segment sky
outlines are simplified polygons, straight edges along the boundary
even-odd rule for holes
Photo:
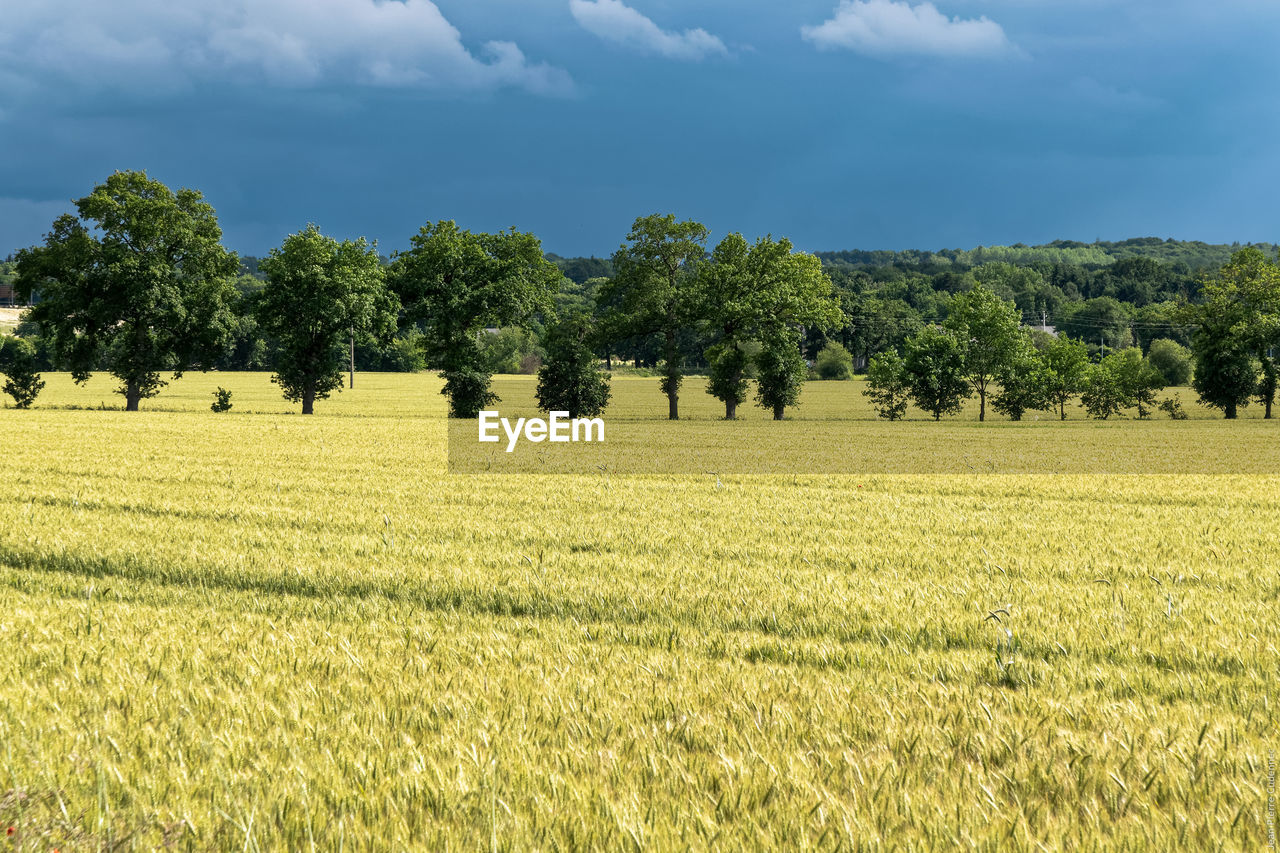
[[[40,241],[54,219],[114,170],[142,169],[171,186],[199,189],[217,210],[228,248],[260,256],[311,221],[336,238],[367,236],[391,253],[427,222],[451,218],[469,230],[530,230],[557,254],[606,256],[619,247],[635,217],[657,212],[702,221],[714,235],[785,236],[805,250],[940,248],[1153,236],[1224,242],[1280,241],[1279,3],[1269,0],[790,0],[182,0],[0,0],[0,255]]]

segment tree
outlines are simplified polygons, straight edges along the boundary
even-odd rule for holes
[[[808,368],[799,349],[801,335],[806,328],[825,330],[837,325],[843,317],[839,304],[832,291],[832,283],[815,255],[794,251],[790,240],[765,237],[756,242],[749,255],[750,279],[753,283],[755,312],[754,321],[762,348],[757,357],[757,396],[761,406],[772,410],[775,421],[782,419],[786,407],[797,404]]]
[[[890,421],[901,419],[905,414],[910,394],[910,378],[902,359],[895,350],[887,350],[874,356],[869,364],[867,374],[867,387],[863,392],[870,400],[878,415]]]
[[[1090,416],[1097,419],[1105,420],[1133,404],[1127,394],[1121,372],[1120,356],[1113,354],[1103,358],[1100,362],[1090,365],[1081,392],[1081,402]]]
[[[741,341],[723,341],[712,346],[706,351],[709,367],[707,391],[725,404],[725,419],[732,420],[736,418],[736,408],[746,400],[748,390],[747,372],[752,360]]]
[[[1021,358],[1030,346],[1021,330],[1019,313],[1013,303],[1005,301],[978,283],[970,291],[958,294],[953,298],[950,313],[944,325],[953,332],[964,347],[964,374],[979,397],[979,421],[985,420],[986,404],[989,388]]]
[[[545,341],[547,359],[539,371],[536,395],[540,408],[545,411],[567,411],[571,417],[595,417],[603,412],[610,397],[610,378],[597,369],[597,359],[590,346],[592,330],[589,318],[581,314],[576,314],[549,328]]]
[[[704,258],[708,228],[694,221],[677,222],[674,215],[654,215],[636,218],[624,243],[613,256],[615,275],[599,292],[600,304],[607,307],[605,322],[609,337],[615,340],[654,333],[661,335],[664,370],[660,386],[669,403],[669,420],[679,419],[678,399],[683,377],[683,355],[680,345],[680,332],[693,322],[698,308],[704,304],[699,297],[699,277],[695,267]]]
[[[1156,392],[1164,389],[1167,385],[1163,375],[1148,359],[1144,358],[1140,349],[1135,347],[1126,349],[1108,358],[1116,358],[1116,368],[1122,392],[1129,405],[1137,407],[1139,418],[1146,419],[1156,404]]]
[[[1050,409],[1058,411],[1061,420],[1066,420],[1066,405],[1073,397],[1081,392],[1087,379],[1089,366],[1087,346],[1082,342],[1060,335],[1039,353],[1043,365],[1040,374],[1044,395]]]
[[[399,303],[385,288],[385,273],[375,246],[362,239],[340,241],[323,235],[314,224],[289,237],[258,264],[268,281],[256,301],[255,312],[261,328],[276,339],[279,349],[273,381],[280,386],[287,400],[302,402],[302,414],[312,415],[315,399],[326,399],[332,390],[342,387],[342,344],[357,335],[388,341],[394,333]]]
[[[710,366],[707,391],[725,404],[725,420],[735,420],[738,405],[745,401],[748,392],[747,373],[749,359],[743,346],[757,331],[760,308],[756,303],[750,267],[751,247],[740,233],[729,233],[713,250],[710,260],[699,268],[698,298],[702,301],[697,313],[707,317],[717,339],[704,353]]]
[[[27,340],[3,335],[0,339],[0,373],[7,379],[1,390],[13,398],[16,408],[27,409],[32,405],[45,385],[36,369],[35,349]]]
[[[918,406],[939,420],[943,414],[952,414],[960,411],[963,402],[972,392],[972,387],[966,377],[964,362],[964,348],[952,331],[929,325],[907,340],[904,364],[910,378],[911,396]]]
[[[419,327],[427,368],[439,371],[445,380],[442,393],[448,398],[451,418],[472,418],[498,399],[489,389],[491,375],[485,367],[479,336],[485,328],[521,325],[539,313],[551,313],[552,296],[562,277],[558,268],[544,257],[540,241],[532,234],[511,230],[490,234],[461,230],[452,220],[425,225],[411,240],[411,249],[394,255],[387,282],[404,307],[402,323]]]
[[[142,171],[116,172],[75,204],[79,215],[66,214],[56,219],[43,245],[21,250],[17,256],[16,290],[21,299],[33,305],[29,315],[49,341],[55,365],[69,370],[78,383],[87,381],[93,370],[103,367],[119,380],[128,411],[138,411],[140,400],[154,396],[165,384],[159,373],[170,370],[176,380],[186,369],[207,369],[221,356],[234,321],[231,308],[236,292],[232,282],[239,266],[235,256],[221,246],[221,232],[213,209],[196,190],[182,189],[175,193]]]
[[[1049,408],[1047,377],[1044,362],[1040,354],[1028,345],[1026,351],[1004,370],[999,377],[999,390],[992,396],[992,408],[1019,422],[1027,411]]]
[[[773,412],[773,420],[782,420],[786,408],[797,403],[808,369],[799,347],[799,337],[796,332],[770,335],[755,359],[758,371],[757,384],[757,400],[762,407]]]
[[[852,378],[853,372],[853,357],[846,348],[834,341],[829,341],[818,354],[816,361],[816,367],[818,374],[822,379],[833,380],[846,380]]]
[[[1231,261],[1222,267],[1217,277],[1205,284],[1203,309],[1202,332],[1213,328],[1216,334],[1233,338],[1250,351],[1260,371],[1253,393],[1264,406],[1264,418],[1270,419],[1275,396],[1277,367],[1273,351],[1280,345],[1280,267],[1257,248],[1245,248],[1233,254]],[[1217,347],[1219,356],[1226,356],[1220,341],[1210,347]]]
[[[1257,391],[1259,370],[1248,342],[1231,330],[1234,325],[1228,317],[1205,314],[1205,323],[1197,329],[1193,339],[1194,373],[1192,387],[1197,391],[1201,403],[1223,410],[1225,419],[1236,419],[1239,407],[1245,407]]]
[[[1216,277],[1204,282],[1202,303],[1185,310],[1186,319],[1197,326],[1192,341],[1194,368],[1193,385],[1203,403],[1223,410],[1225,418],[1236,419],[1239,407],[1246,405],[1259,391],[1259,367],[1263,368],[1263,385],[1274,365],[1269,366],[1271,349],[1280,339],[1280,269],[1256,249],[1244,249],[1234,254]]]
[[[1191,379],[1192,365],[1192,354],[1189,349],[1170,339],[1162,338],[1151,342],[1147,355],[1148,360],[1160,372],[1167,386],[1186,386]]]

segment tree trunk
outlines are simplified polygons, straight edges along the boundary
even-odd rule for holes
[[[611,353],[607,353],[605,358],[606,362],[606,370],[611,372],[613,370]]]
[[[678,361],[678,347],[675,328],[670,323],[665,331],[665,339],[664,354],[666,361],[666,375],[668,386],[669,414],[669,420],[679,420],[678,407],[679,383],[680,373]]]
[[[1224,414],[1225,419],[1237,419],[1237,404],[1234,402],[1226,404]]]
[[[141,397],[140,386],[136,383],[131,382],[126,384],[126,411],[139,411],[139,404]]]
[[[773,406],[773,420],[782,420],[786,406],[780,404]]]
[[[1273,402],[1272,398],[1268,397],[1264,399],[1264,419],[1272,419],[1272,408]]]
[[[985,421],[985,389],[979,389],[980,405],[980,409],[979,418],[980,422]]]
[[[303,392],[302,407],[302,414],[307,415],[312,415],[314,406],[315,394],[315,390],[309,388]]]
[[[726,410],[725,418],[728,420],[736,419],[736,414],[737,402],[733,400],[725,400]]]

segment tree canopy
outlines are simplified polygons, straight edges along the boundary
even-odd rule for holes
[[[222,234],[213,209],[196,190],[180,189],[177,193],[140,171],[116,172],[74,204],[79,214],[59,216],[42,245],[18,251],[16,289],[21,300],[34,303],[28,318],[37,323],[57,366],[71,371],[77,383],[86,381],[94,369],[104,368],[121,381],[128,411],[137,411],[141,399],[153,396],[166,384],[159,375],[169,370],[176,379],[187,369],[211,366],[222,353],[234,321],[231,307],[236,294],[232,281],[238,269],[237,258],[221,245]]]

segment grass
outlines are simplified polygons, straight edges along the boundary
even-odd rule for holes
[[[1094,475],[638,476],[449,475],[445,468],[443,402],[432,377],[367,375],[302,419],[262,375],[188,375],[137,414],[89,409],[118,403],[104,377],[81,389],[54,374],[37,410],[0,410],[7,459],[0,485],[0,818],[13,849],[558,849],[1063,847],[1256,849],[1265,843],[1267,755],[1275,745],[1280,478],[1272,475]],[[847,383],[811,384],[796,418],[860,420],[861,399]],[[652,378],[615,382],[618,418],[664,413]],[[691,386],[679,430],[729,428]],[[1177,434],[1188,450],[1224,434],[1206,418]],[[235,391],[231,414],[208,412],[215,385]],[[1140,433],[1166,424],[1119,422],[1098,429]],[[528,379],[498,381],[517,408]]]

